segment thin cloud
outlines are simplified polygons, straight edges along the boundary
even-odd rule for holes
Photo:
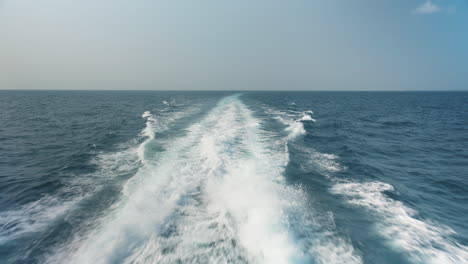
[[[429,0],[418,6],[414,11],[413,9],[413,14],[422,14],[427,15],[437,13],[443,11],[443,9],[439,6],[433,3]]]

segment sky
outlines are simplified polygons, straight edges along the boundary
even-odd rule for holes
[[[0,89],[149,90],[400,90],[468,90],[468,0],[235,0],[203,0],[197,1],[167,0],[0,0]]]

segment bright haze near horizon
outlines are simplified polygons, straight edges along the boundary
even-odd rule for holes
[[[215,1],[85,0],[2,0],[0,4],[0,89],[172,90],[468,90],[468,6],[465,0],[415,0],[385,1],[365,0],[343,1],[330,0],[300,1],[261,0],[257,1]]]

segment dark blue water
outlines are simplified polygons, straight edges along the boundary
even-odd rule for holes
[[[0,91],[0,263],[468,263],[468,93],[460,92],[227,92],[168,92]]]

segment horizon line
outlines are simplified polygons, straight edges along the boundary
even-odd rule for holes
[[[162,89],[103,89],[0,89],[0,91],[91,91],[102,92],[106,91],[115,92],[115,91],[130,92],[134,91],[137,92],[468,92],[468,89],[452,90],[226,90],[228,89],[220,90],[198,90],[176,89],[174,90]]]

